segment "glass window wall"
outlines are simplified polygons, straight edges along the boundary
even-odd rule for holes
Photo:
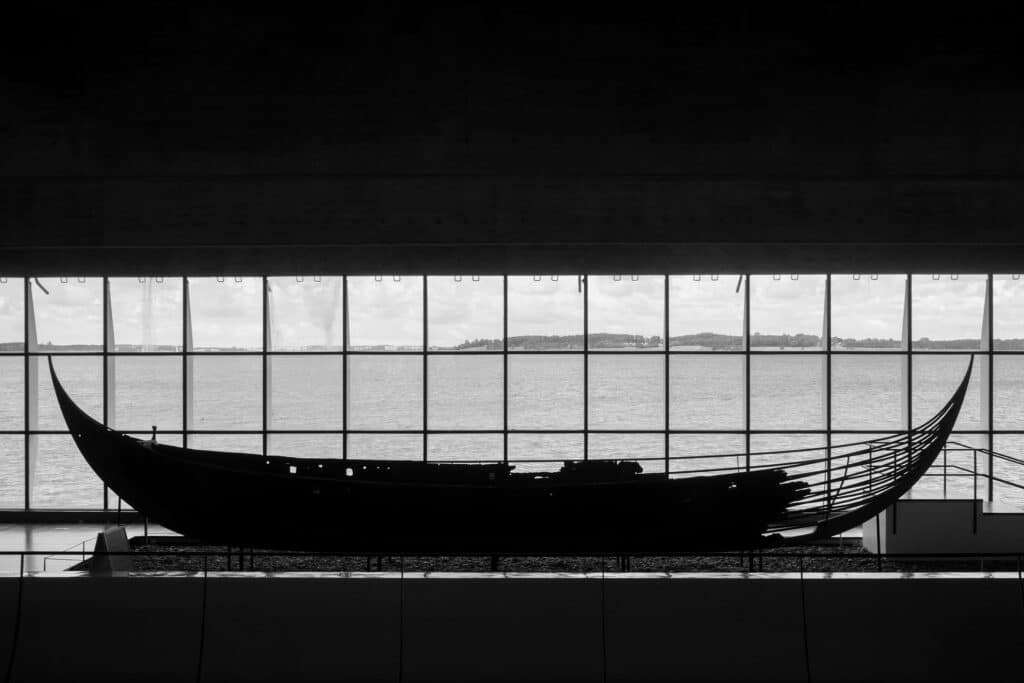
[[[82,278],[76,277],[0,278],[0,508],[93,508],[116,505],[77,452],[57,407],[46,360],[52,354],[59,377],[79,405],[111,427],[146,437],[154,424],[162,441],[202,449],[314,457],[510,462],[520,473],[558,470],[564,461],[586,458],[636,460],[646,472],[668,472],[673,476],[775,463],[760,450],[818,448],[906,430],[930,417],[950,397],[973,354],[974,374],[957,428],[958,459],[979,457],[1005,481],[992,494],[1006,502],[1024,491],[1024,475],[1012,462],[989,455],[993,447],[1018,458],[1024,438],[1024,279],[1014,275],[771,274],[446,276],[442,275]]]

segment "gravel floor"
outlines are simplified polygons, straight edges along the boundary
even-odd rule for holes
[[[318,555],[245,555],[240,566],[237,551],[228,559],[227,548],[183,543],[169,539],[144,544],[140,538],[132,540],[136,554],[133,558],[133,571],[201,571],[205,565],[202,557],[183,555],[146,555],[147,552],[210,552],[214,554],[206,558],[206,568],[211,571],[239,570],[267,572],[304,571],[437,571],[466,572],[499,570],[508,572],[529,571],[568,572],[622,571],[623,565],[618,557],[538,557],[406,556],[337,557]],[[961,560],[881,560],[862,548],[859,541],[846,540],[841,544],[798,546],[739,557],[735,556],[695,555],[683,557],[630,557],[626,566],[632,571],[721,572],[763,571],[769,572],[828,571],[836,572],[919,571],[1017,571],[1016,560],[997,561]],[[805,557],[801,560],[801,555],[825,554],[830,557]]]

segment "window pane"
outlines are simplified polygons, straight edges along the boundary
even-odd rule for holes
[[[382,460],[423,460],[423,437],[419,435],[363,434],[348,434],[348,459]]]
[[[854,349],[867,351],[906,348],[903,344],[903,321],[906,292],[906,275],[894,275],[856,276],[846,274],[834,274],[831,279],[832,315],[831,326],[832,348],[838,350]]]
[[[1024,469],[1017,464],[997,457],[993,463],[993,476],[1003,481],[994,481],[994,499],[1001,503],[1024,509]],[[1017,459],[1024,458],[1024,435],[994,435],[993,440],[993,449],[996,453],[1003,454]]]
[[[646,474],[665,472],[664,454],[665,450],[665,439],[663,434],[589,434],[588,455],[591,460],[635,460]]]
[[[98,509],[103,505],[103,484],[90,467],[69,435],[33,435],[29,438],[32,461],[30,507],[37,508]]]
[[[36,347],[29,350],[47,353],[63,353],[80,351],[102,351],[103,333],[102,278],[65,278],[66,283],[57,278],[39,278],[39,282],[49,291],[48,295],[37,286],[31,290],[35,315],[36,337]]]
[[[993,397],[993,427],[998,430],[1024,430],[1024,356],[994,356]]]
[[[766,435],[751,435],[751,468],[768,466],[784,468],[789,467],[791,473],[811,486],[813,490],[820,491],[827,478],[820,463],[801,466],[795,464],[803,461],[824,458],[827,454],[825,435],[788,435],[764,434]],[[821,474],[810,474],[820,470]]]
[[[746,445],[744,435],[674,434],[670,436],[670,456],[674,459],[670,463],[670,473],[682,476],[707,475],[715,475],[744,470],[746,463],[745,453]]]
[[[974,448],[987,448],[987,437],[982,435],[960,434],[954,433],[950,437],[946,447],[937,457],[933,465],[911,491],[911,496],[920,498],[987,499],[987,456],[979,451],[975,460]],[[978,474],[976,483],[973,473],[976,461]]]
[[[760,355],[751,357],[751,428],[756,429],[825,429],[824,405],[824,356],[806,357],[782,355]]]
[[[98,421],[103,421],[103,385],[102,358],[94,356],[62,356],[54,359],[54,366],[59,380],[74,402],[89,415]],[[37,420],[30,420],[30,428],[45,430],[67,430],[67,426],[58,404],[45,358],[35,357],[28,360],[38,366],[38,406],[30,405],[30,411],[37,410]]]
[[[750,328],[751,332],[750,347],[754,349],[817,350],[822,349],[821,336],[824,326],[825,275],[799,275],[797,280],[790,275],[783,275],[777,280],[772,275],[756,275],[750,277]]]
[[[437,461],[502,461],[504,454],[504,443],[502,434],[469,434],[465,435],[441,434],[433,434],[428,436],[428,460]]]
[[[423,381],[422,358],[418,356],[353,356],[349,358],[348,413],[349,429],[399,430],[423,428]]]
[[[180,351],[183,343],[182,328],[183,321],[182,302],[182,278],[150,278],[109,278],[113,338],[108,340],[111,349],[119,352],[142,351]]]
[[[24,279],[11,277],[5,282],[0,282],[0,353],[17,352],[24,351]]]
[[[326,430],[339,430],[343,428],[343,413],[344,365],[342,356],[322,355],[274,355],[267,358],[268,420],[269,428],[293,430],[305,429]]]
[[[349,277],[348,282],[350,320],[349,324],[350,346],[351,350],[412,351],[422,350],[423,340],[423,292],[422,278],[417,276],[403,276],[397,281],[392,276],[386,276],[378,281],[375,277]]]
[[[428,310],[429,320],[428,341],[431,349],[464,351],[503,350],[503,277],[459,276],[458,280],[451,276],[428,277]]]
[[[120,357],[109,358],[108,362],[114,365],[113,391],[108,398],[112,405],[113,427],[121,431],[134,430],[148,431],[155,424],[159,431],[179,431],[183,429],[182,407],[184,399],[182,385],[182,361],[180,357]]]
[[[824,435],[780,434],[755,434],[750,437],[752,460],[752,466],[758,465],[755,459],[762,463],[778,463],[783,464],[799,460],[823,457],[823,451],[826,444]],[[789,453],[793,450],[814,449],[805,453]],[[786,451],[775,455],[774,451]]]
[[[870,493],[880,478],[891,475],[891,455],[870,452],[873,446],[864,442],[874,439],[878,439],[892,436],[892,431],[874,433],[852,433],[833,432],[831,442],[831,454],[833,470],[838,470],[836,477],[851,477],[850,483],[858,482],[870,489],[864,493]],[[873,469],[865,464],[857,465],[856,463],[866,461],[873,457],[875,464]],[[836,482],[834,491],[841,485]]]
[[[934,416],[954,394],[966,371],[970,357],[963,355],[930,355],[913,357],[913,423],[918,425]],[[981,413],[983,378],[987,370],[987,359],[981,356],[976,357],[968,390],[955,427],[959,430],[987,429],[987,423],[983,422]]]
[[[737,355],[716,356],[706,355],[675,355],[670,358],[671,393],[670,398],[670,428],[675,429],[744,429],[745,357]]]
[[[955,281],[948,275],[935,280],[929,275],[913,275],[912,333],[914,350],[975,350],[980,348],[985,298],[986,275],[960,275]]]
[[[579,460],[583,459],[584,441],[584,434],[546,434],[518,433],[508,435],[509,463],[515,465],[515,472],[552,472],[560,470],[565,460]],[[544,460],[549,462],[535,462]]]
[[[344,438],[342,434],[322,434],[311,433],[307,434],[268,434],[268,455],[302,458],[327,459],[329,458],[338,459],[343,458]]]
[[[998,350],[1024,350],[1024,278],[1007,275],[993,275],[993,349]]]
[[[589,349],[656,350],[664,347],[664,276],[645,276],[624,277],[606,276],[588,276],[589,324]]]
[[[556,276],[509,276],[508,281],[508,346],[510,350],[583,350],[583,307],[584,297],[580,287],[579,277],[575,275]]]
[[[743,350],[744,290],[736,290],[737,275],[717,276],[674,276],[670,277],[670,345],[672,349],[689,350]]]
[[[593,429],[663,429],[665,425],[664,359],[660,357],[632,357],[624,355],[589,356],[589,427]]]
[[[582,355],[510,355],[508,359],[509,375],[509,429],[582,429],[584,420],[583,381],[584,368]]]
[[[268,277],[268,316],[270,328],[269,351],[340,351],[343,347],[344,314],[342,277],[305,276],[300,278],[292,277]]]
[[[25,440],[23,436],[17,435],[0,435],[0,509],[19,509],[24,507],[24,474]]]
[[[261,358],[256,356],[189,357],[190,372],[192,379],[192,411],[189,421],[189,429],[200,430],[245,430],[262,429],[262,381]]]
[[[188,434],[188,447],[192,449],[253,454],[262,454],[262,436],[258,434]]]
[[[0,357],[0,431],[13,430],[21,430],[25,429],[24,414],[24,404],[25,400],[24,387],[24,376],[25,360],[20,357]]]
[[[906,379],[906,357],[897,355],[860,356],[856,355],[833,355],[832,360],[832,429],[855,429],[900,430],[906,429],[907,425],[903,390]]]
[[[429,394],[428,419],[430,429],[501,429],[503,425],[503,359],[499,356],[460,357],[454,356],[435,356],[428,359],[428,390]]]
[[[262,279],[255,277],[225,277],[220,281],[216,278],[188,278],[192,338],[191,349],[197,351],[257,351],[263,349],[262,325]]]

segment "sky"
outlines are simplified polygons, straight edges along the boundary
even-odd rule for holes
[[[287,350],[309,346],[340,348],[344,321],[341,277],[270,278],[271,349]],[[349,277],[350,339],[354,346],[387,344],[418,347],[422,344],[423,280],[420,276]],[[259,350],[262,346],[262,298],[260,278],[190,278],[193,341],[195,347],[233,347]],[[428,278],[429,345],[444,347],[479,338],[500,338],[502,329],[502,278],[436,276]],[[955,280],[948,276],[914,275],[913,338],[978,338],[982,324],[986,276],[962,275]],[[832,331],[834,336],[899,338],[901,334],[905,276],[832,276]],[[576,275],[509,277],[509,335],[583,334],[582,300]],[[589,277],[590,331],[663,336],[664,280],[659,276],[622,276],[617,280],[611,276]],[[102,282],[99,278],[77,279],[39,278],[49,294],[33,286],[38,342],[96,344],[102,343]],[[825,276],[802,275],[798,277],[764,275],[751,277],[751,332],[822,334]],[[671,335],[711,332],[736,335],[742,331],[743,288],[736,292],[737,275],[670,277]],[[111,303],[115,343],[142,344],[146,286],[134,278],[111,278]],[[167,278],[149,283],[150,341],[154,344],[181,345],[181,278]],[[996,338],[1024,337],[1024,281],[997,275],[994,286]],[[12,277],[0,285],[0,341],[20,340],[23,332],[23,280]]]

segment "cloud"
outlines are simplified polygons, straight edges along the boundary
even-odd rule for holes
[[[503,285],[501,277],[481,277],[477,282],[467,276],[456,282],[452,276],[428,277],[428,312],[430,322],[428,340],[430,346],[451,347],[467,340],[482,339],[500,339],[503,332]]]
[[[548,335],[583,335],[583,296],[579,291],[577,275],[559,275],[556,282],[548,275],[543,275],[540,280],[534,280],[532,276],[509,276],[509,336]]]
[[[40,282],[50,293],[45,295],[38,287],[33,287],[31,294],[34,307],[38,343],[99,345],[103,342],[102,301],[102,280],[98,278],[89,278],[83,283],[72,277],[64,284],[57,278],[40,278]]]
[[[300,282],[294,277],[277,277],[269,279],[269,291],[271,335],[271,350],[295,350],[313,346],[340,349],[343,342],[344,317],[343,312],[343,288],[342,277],[320,277],[319,281],[307,276]]]
[[[189,278],[189,293],[192,322],[193,345],[197,348],[213,347],[226,348],[262,349],[262,280],[258,278],[241,278],[241,283],[229,277],[219,282],[214,278]]]
[[[384,277],[378,282],[372,277],[350,277],[348,287],[350,311],[350,343],[355,346],[393,345],[398,346],[421,347],[423,342],[422,298],[423,294],[422,278],[417,276],[406,276],[397,281],[390,277]]]
[[[162,283],[150,278],[147,283],[140,283],[138,278],[110,278],[111,311],[114,333],[114,344],[143,345],[147,323],[149,330],[149,343],[156,345],[169,345],[181,347],[182,343],[182,282],[180,278],[165,278]],[[145,320],[147,307],[149,320]]]

